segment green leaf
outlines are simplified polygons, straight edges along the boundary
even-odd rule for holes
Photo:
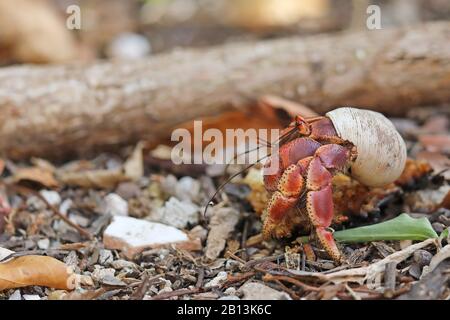
[[[365,242],[387,240],[425,240],[429,238],[438,238],[438,236],[432,227],[428,219],[424,217],[419,219],[412,218],[408,214],[404,213],[395,218],[381,223],[372,225],[350,229],[338,231],[333,234],[336,241],[346,243]],[[302,237],[297,240],[303,243],[308,242],[308,237]]]
[[[444,230],[439,236],[439,239],[442,243],[442,240],[449,237],[450,228],[448,228]]]

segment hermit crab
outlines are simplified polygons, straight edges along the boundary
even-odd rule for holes
[[[278,150],[271,155],[265,163],[263,171],[265,188],[269,193],[269,200],[263,215],[263,237],[268,238],[281,238],[291,235],[293,225],[298,224],[299,219],[308,225],[313,238],[317,240],[333,260],[342,262],[343,258],[335,242],[330,228],[334,215],[332,180],[334,174],[342,171],[368,187],[378,187],[390,184],[400,176],[405,166],[407,156],[405,143],[391,122],[383,115],[373,111],[344,107],[329,112],[324,116],[305,118],[299,116],[283,131]]]

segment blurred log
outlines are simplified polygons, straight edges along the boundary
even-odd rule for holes
[[[172,128],[183,122],[228,111],[233,107],[242,108],[251,105],[252,100],[268,93],[299,101],[322,113],[342,104],[370,108],[393,115],[405,114],[412,106],[450,102],[450,22],[426,24],[412,28],[360,32],[356,33],[282,39],[252,43],[236,43],[203,50],[181,50],[140,61],[107,62],[84,66],[74,65],[38,67],[32,66],[13,67],[0,70],[0,152],[14,159],[35,156],[59,158],[135,142],[140,139],[156,139],[169,136]]]

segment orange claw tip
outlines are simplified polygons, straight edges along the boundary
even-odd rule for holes
[[[337,246],[332,234],[332,233],[325,228],[321,227],[317,227],[319,228],[316,228],[316,234],[319,241],[323,247],[333,260],[337,262],[342,262],[342,256],[340,251]]]

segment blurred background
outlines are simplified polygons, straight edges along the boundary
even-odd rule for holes
[[[371,4],[378,5],[381,9],[382,28],[393,26],[417,24],[424,21],[439,20],[448,20],[450,16],[450,1],[446,0],[290,0],[13,0],[0,0],[0,66],[21,63],[54,63],[70,61],[88,61],[99,58],[134,59],[170,50],[177,47],[203,47],[233,41],[246,41],[298,35],[308,35],[326,32],[330,33],[350,29],[366,29],[367,7]],[[66,11],[70,5],[77,5],[81,10],[81,30],[67,30],[65,21],[69,15]]]

